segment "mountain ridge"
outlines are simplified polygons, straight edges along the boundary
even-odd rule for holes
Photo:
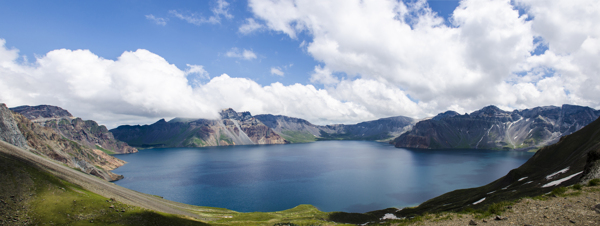
[[[400,148],[414,148],[437,149],[453,148],[490,149],[520,149],[524,150],[537,148],[557,142],[560,137],[574,132],[595,120],[600,116],[600,111],[587,107],[572,105],[564,105],[560,107],[550,106],[538,107],[530,109],[515,110],[511,112],[502,110],[495,106],[488,106],[468,114],[462,115],[452,111],[441,113],[431,119],[421,121],[415,124],[412,130],[397,137],[390,143]]]
[[[111,132],[103,125],[98,125],[98,123],[92,120],[84,120],[78,117],[74,117],[66,110],[56,106],[45,105],[33,106],[24,105],[18,107],[10,108],[11,111],[21,114],[33,122],[41,126],[51,128],[55,131],[68,139],[75,141],[80,144],[89,148],[101,150],[109,154],[125,154],[138,152],[138,150],[121,141],[116,140]]]
[[[142,148],[186,147],[226,146],[233,145],[272,144],[283,144],[288,143],[287,141],[254,117],[248,112],[236,112],[230,108],[224,109],[220,112],[221,118],[216,120],[206,119],[191,119],[175,118],[169,121],[162,119],[150,125],[139,125],[133,126],[127,125],[123,125],[111,130],[116,138],[129,144],[130,145]]]

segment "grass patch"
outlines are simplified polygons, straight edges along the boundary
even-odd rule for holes
[[[596,178],[597,179],[593,179],[588,182],[588,186],[596,186],[600,185],[600,179]]]
[[[303,143],[312,142],[316,141],[316,137],[313,135],[307,132],[295,131],[282,131],[282,137],[292,143]]]
[[[233,143],[232,139],[228,137],[228,136],[221,132],[219,137],[219,141],[223,141],[230,145],[234,144]]]
[[[219,216],[219,219],[209,222],[213,225],[303,225],[301,226],[310,225],[316,225],[331,224],[326,219],[328,218],[328,214],[320,211],[312,205],[300,205],[294,208],[282,211],[272,212],[265,213],[264,212],[241,213],[223,209],[216,209],[212,216]]]
[[[96,149],[98,149],[109,155],[117,154],[115,152],[105,149],[97,145],[95,145]]]
[[[564,194],[568,189],[565,187],[558,187],[554,189],[547,195],[553,196],[552,195],[556,196],[560,196]]]
[[[481,219],[489,217],[495,215],[500,215],[505,212],[508,208],[507,207],[515,204],[518,200],[514,200],[516,201],[504,201],[491,204],[485,209],[480,209],[466,208],[459,212],[457,213],[462,214],[473,214],[475,219]]]

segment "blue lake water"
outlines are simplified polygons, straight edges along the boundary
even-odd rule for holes
[[[142,150],[138,153],[115,156],[129,163],[113,171],[126,177],[114,183],[121,186],[145,193],[162,196],[166,199],[194,205],[220,207],[243,212],[286,210],[301,204],[311,204],[324,211],[364,212],[392,207],[414,206],[434,197],[453,190],[484,185],[497,179],[526,161],[533,153],[509,151],[475,150],[431,150],[395,148],[389,144],[364,141],[321,141],[301,144],[191,148],[171,148]]]

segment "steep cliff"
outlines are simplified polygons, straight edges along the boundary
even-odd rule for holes
[[[117,139],[125,142],[132,146],[144,148],[157,147],[196,147],[215,146],[238,145],[267,144],[284,144],[288,142],[271,129],[255,118],[248,112],[242,112],[238,113],[231,109],[226,109],[221,112],[221,119],[216,120],[200,119],[190,119],[176,118],[168,122],[162,119],[151,125],[135,126],[124,125],[110,130]]]
[[[254,116],[259,120],[285,138],[293,142],[308,142],[320,139],[357,140],[382,140],[396,137],[412,128],[416,120],[407,117],[401,116],[386,118],[349,125],[341,124],[322,126],[313,124],[303,119],[277,115],[266,114]]]
[[[68,111],[59,107],[46,105],[41,105],[37,106],[21,106],[10,109],[20,114],[40,125],[54,129],[58,133],[67,138],[89,148],[101,150],[108,154],[117,154],[134,153],[138,150],[123,142],[116,140],[111,132],[103,125],[98,125],[95,121],[78,118],[73,117]]]
[[[557,142],[560,137],[574,132],[598,118],[600,111],[587,107],[567,105],[560,107],[552,106],[521,110],[517,110],[510,112],[502,110],[494,106],[489,106],[469,114],[462,115],[451,111],[442,113],[431,119],[418,122],[410,131],[399,136],[391,142],[397,147],[422,148],[459,148],[492,149],[525,149],[536,148]]]
[[[13,116],[13,113],[7,108],[5,104],[1,103],[0,106],[0,140],[7,142],[21,148],[27,148],[27,142],[25,138],[19,129],[16,121]]]
[[[78,169],[88,174],[94,175],[109,181],[117,180],[123,177],[109,171],[125,164],[125,162],[108,155],[101,151],[89,148],[67,138],[50,128],[42,126],[30,120],[21,114],[10,111],[4,104],[0,104],[0,136],[2,140],[35,153],[63,163],[70,167]],[[9,135],[9,140],[5,138]]]

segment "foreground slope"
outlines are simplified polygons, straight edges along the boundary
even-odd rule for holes
[[[461,115],[452,111],[442,113],[431,119],[420,121],[410,131],[399,136],[391,142],[397,147],[408,148],[421,148],[434,149],[457,148],[484,149],[528,149],[537,148],[557,142],[560,137],[574,132],[594,121],[600,116],[600,111],[587,107],[571,105],[564,105],[560,107],[538,107],[531,109],[517,110],[510,112],[502,110],[494,106],[489,106],[469,114]]]
[[[277,225],[344,225],[329,221],[329,213],[322,212],[310,205],[301,205],[288,210],[273,212],[265,212],[242,213],[220,208],[202,207],[189,205],[166,200],[157,196],[145,194],[124,188],[73,169],[55,161],[35,154],[6,142],[0,141],[0,180],[0,225],[41,225],[45,224],[64,225],[85,225],[89,224],[104,225]]]

